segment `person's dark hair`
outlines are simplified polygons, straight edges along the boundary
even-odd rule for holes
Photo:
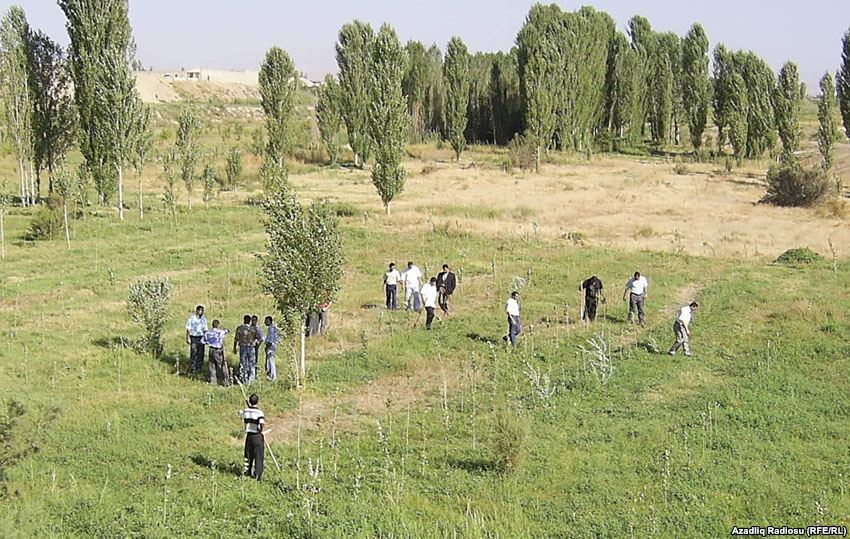
[[[243,323],[248,324],[250,324],[251,320],[251,315],[246,314],[246,315],[243,316]]]
[[[202,305],[197,305],[195,311],[197,312],[199,310],[204,310],[204,306]]]
[[[256,406],[260,400],[258,395],[255,393],[250,395],[249,400],[249,404],[253,406]]]
[[[449,269],[449,265],[447,264],[443,264],[442,268],[443,270],[447,270]]]
[[[638,272],[636,271],[633,276],[635,278],[640,278],[641,275],[640,272]]]
[[[220,321],[218,319],[214,319],[212,322],[212,327],[216,328],[217,327],[220,325]]]
[[[408,261],[408,267],[411,267],[415,264],[411,261]]]
[[[431,277],[430,279],[430,283],[436,283],[437,281],[436,277]]]
[[[519,291],[515,291],[511,292],[511,297],[513,298],[517,297],[519,293],[517,292]]]
[[[690,307],[693,308],[698,308],[699,306],[698,302],[694,301],[690,303]]]
[[[272,324],[273,322],[273,318],[270,316],[266,316],[265,318],[265,322],[269,324]]]
[[[392,261],[389,265],[390,268],[394,268],[396,264],[393,262]]]
[[[251,321],[259,320],[259,317],[256,315],[252,315],[251,317]]]

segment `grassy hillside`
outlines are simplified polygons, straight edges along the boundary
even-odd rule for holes
[[[241,477],[240,393],[187,377],[182,325],[189,310],[200,301],[232,330],[244,312],[268,313],[270,304],[260,291],[257,258],[265,242],[258,208],[243,204],[244,191],[210,207],[180,213],[177,228],[160,212],[119,225],[108,212],[90,212],[77,223],[70,252],[61,241],[20,242],[30,216],[17,209],[7,219],[7,233],[13,242],[1,267],[0,309],[5,341],[0,347],[0,439],[0,527],[5,537],[226,537],[250,533],[257,537],[462,537],[621,536],[702,537],[727,535],[733,525],[850,524],[847,381],[850,364],[850,264],[838,259],[793,268],[760,258],[741,260],[689,256],[683,253],[582,246],[571,240],[470,231],[463,227],[393,227],[357,213],[344,219],[347,262],[341,298],[333,307],[330,336],[309,342],[309,384],[302,392],[281,383],[257,382],[281,473],[267,456],[266,480],[260,484]],[[455,314],[426,333],[413,315],[361,307],[381,301],[380,276],[386,261],[414,259],[432,275],[443,261],[451,261],[461,276]],[[148,274],[170,277],[175,289],[165,357],[157,361],[122,346],[140,335],[126,314],[127,285]],[[602,276],[608,293],[607,319],[591,329],[576,323],[579,281],[592,273]],[[696,296],[703,305],[694,323],[695,358],[667,357],[674,309]],[[652,282],[646,330],[625,325],[622,283],[637,268]],[[504,348],[503,302],[516,277],[528,280],[522,295],[526,331],[517,350]],[[501,468],[514,431],[527,431],[513,473]],[[609,363],[592,362],[590,338],[605,344]],[[279,370],[285,371],[286,348],[282,349]]]

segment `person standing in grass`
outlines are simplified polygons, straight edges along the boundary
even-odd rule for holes
[[[405,294],[406,310],[419,312],[421,308],[420,288],[422,285],[422,272],[412,261],[408,261],[407,268],[403,274],[403,280],[405,288]]]
[[[629,309],[626,322],[631,323],[636,312],[641,327],[645,327],[645,322],[644,305],[648,295],[648,280],[639,272],[635,272],[632,278],[627,282],[624,291],[623,300],[625,302],[628,294],[629,300]]]
[[[447,263],[442,266],[442,271],[437,276],[438,302],[441,309],[448,317],[449,314],[449,301],[451,296],[455,290],[457,282],[455,274]]]
[[[256,378],[256,363],[257,359],[255,346],[260,339],[255,326],[251,324],[251,315],[246,314],[243,318],[243,324],[238,327],[235,334],[233,351],[235,355],[238,350],[240,361],[240,369],[239,376],[243,383],[252,383]]]
[[[257,336],[257,340],[255,343],[255,356],[258,361],[259,357],[260,346],[264,341],[264,335],[262,330],[258,322],[259,319],[257,315],[252,315],[251,320],[251,326],[256,330]]]
[[[506,311],[508,322],[508,334],[506,338],[510,342],[511,346],[516,347],[517,343],[518,337],[522,330],[520,316],[520,306],[518,298],[520,294],[516,291],[513,291],[506,303]]]
[[[580,292],[584,292],[584,307],[582,319],[590,322],[594,322],[596,318],[597,308],[600,298],[603,305],[606,301],[602,292],[603,288],[603,282],[596,276],[594,275],[581,283],[580,288]]]
[[[202,367],[204,361],[205,349],[203,342],[203,336],[208,329],[207,320],[204,315],[205,310],[203,305],[197,305],[194,313],[189,316],[186,325],[186,341],[189,346],[190,373],[198,373]]]
[[[259,409],[258,404],[260,400],[258,394],[251,394],[248,400],[248,407],[240,412],[244,425],[246,436],[244,450],[244,464],[243,473],[259,481],[262,477],[264,469],[264,454],[265,444],[263,431],[265,420],[263,412]],[[250,321],[250,317],[248,317],[248,324]]]
[[[218,378],[220,373],[222,378],[222,385],[227,388],[230,384],[230,378],[229,369],[224,356],[224,342],[225,338],[228,333],[227,329],[220,328],[220,321],[216,319],[212,323],[212,329],[205,332],[203,339],[203,343],[209,347],[209,364],[210,384],[214,385],[218,385]]]
[[[271,381],[275,381],[277,376],[276,369],[276,347],[279,342],[279,335],[278,328],[274,325],[272,316],[265,316],[264,323],[267,328],[265,338],[265,349],[266,359],[265,366],[267,378]]]
[[[429,282],[424,284],[421,289],[421,296],[426,312],[426,317],[425,330],[431,330],[437,304],[438,293],[436,283],[437,285],[437,277],[431,277]]]
[[[388,271],[384,274],[383,283],[386,299],[386,308],[389,310],[395,310],[398,308],[397,303],[397,294],[398,284],[401,280],[401,274],[395,268],[395,262],[389,264]]]
[[[692,315],[696,312],[699,306],[697,302],[693,301],[688,305],[683,306],[678,312],[673,325],[673,329],[675,337],[675,342],[669,351],[669,355],[675,355],[680,348],[684,348],[684,355],[690,357],[692,354],[690,346],[690,323],[692,319]]]

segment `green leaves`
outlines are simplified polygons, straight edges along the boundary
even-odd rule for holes
[[[836,77],[838,98],[840,110],[846,135],[850,139],[850,29],[845,33],[842,40],[841,64],[838,70]]]
[[[689,30],[682,43],[682,97],[684,112],[688,123],[691,142],[696,152],[702,147],[702,140],[706,125],[709,102],[711,98],[711,83],[709,78],[708,39],[701,25],[695,23]]]
[[[355,154],[355,162],[362,167],[369,158],[371,151],[370,120],[370,93],[372,54],[375,37],[371,26],[367,23],[356,20],[351,23],[346,24],[341,28],[336,45],[336,57],[339,70],[339,80],[341,92],[342,114],[351,148]],[[398,70],[403,74],[404,64]]]
[[[446,82],[446,118],[449,139],[458,161],[466,143],[467,111],[469,101],[470,85],[470,60],[467,47],[459,37],[452,37],[448,44],[446,56],[443,68],[444,77]]]
[[[817,134],[818,147],[822,157],[822,163],[823,169],[827,171],[831,169],[834,163],[833,148],[835,144],[839,139],[840,133],[837,120],[836,93],[835,86],[831,75],[827,71],[821,79],[819,86],[821,91],[821,95],[818,102],[818,112],[819,126]]]
[[[340,86],[332,75],[326,75],[323,85],[318,90],[318,99],[316,107],[316,113],[319,132],[330,158],[332,167],[337,164],[340,150],[338,137],[342,127],[342,99]]]
[[[779,135],[783,145],[782,154],[782,161],[791,162],[796,160],[795,153],[799,148],[800,138],[799,116],[802,103],[802,97],[800,93],[800,83],[797,65],[789,61],[784,64],[779,73],[777,84],[774,94],[774,105],[776,121]]]
[[[141,325],[144,331],[143,337],[138,341],[137,346],[140,350],[148,352],[157,357],[161,355],[164,349],[162,337],[163,329],[169,318],[169,309],[172,289],[168,279],[151,278],[131,284],[127,304],[128,313],[133,321]]]
[[[193,112],[187,108],[183,110],[178,118],[178,127],[175,145],[175,153],[180,173],[180,177],[187,191],[189,208],[191,208],[191,197],[194,187],[197,163],[200,157],[200,146],[201,122]]]
[[[266,148],[266,159],[274,162],[277,167],[283,167],[285,153],[290,143],[293,113],[295,106],[295,97],[299,83],[299,78],[292,61],[287,53],[278,47],[272,47],[267,53],[260,70],[259,77],[261,100],[261,105],[265,114],[268,138]]]

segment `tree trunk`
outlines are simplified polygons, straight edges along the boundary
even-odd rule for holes
[[[121,164],[116,164],[116,167],[118,179],[118,208],[119,220],[124,221],[124,206],[123,183],[123,168]]]
[[[19,158],[19,169],[20,179],[21,195],[20,197],[22,206],[24,207],[28,206],[28,197],[26,183],[26,177],[23,160]]]
[[[41,198],[41,168],[37,168],[39,169],[36,169],[36,198],[39,199]]]
[[[389,217],[391,213],[390,206],[390,202],[386,202],[385,205],[385,209],[387,217],[388,215]]]
[[[68,208],[67,199],[63,199],[63,218],[65,233],[66,243],[69,251],[71,247],[70,240],[69,226],[68,215]]]
[[[302,387],[306,386],[306,342],[305,344],[306,325],[302,325],[300,335],[300,359],[299,370],[300,384]]]
[[[33,164],[30,160],[29,166],[30,196],[30,204],[33,205],[37,204],[38,200],[36,197],[35,180],[35,173]]]

